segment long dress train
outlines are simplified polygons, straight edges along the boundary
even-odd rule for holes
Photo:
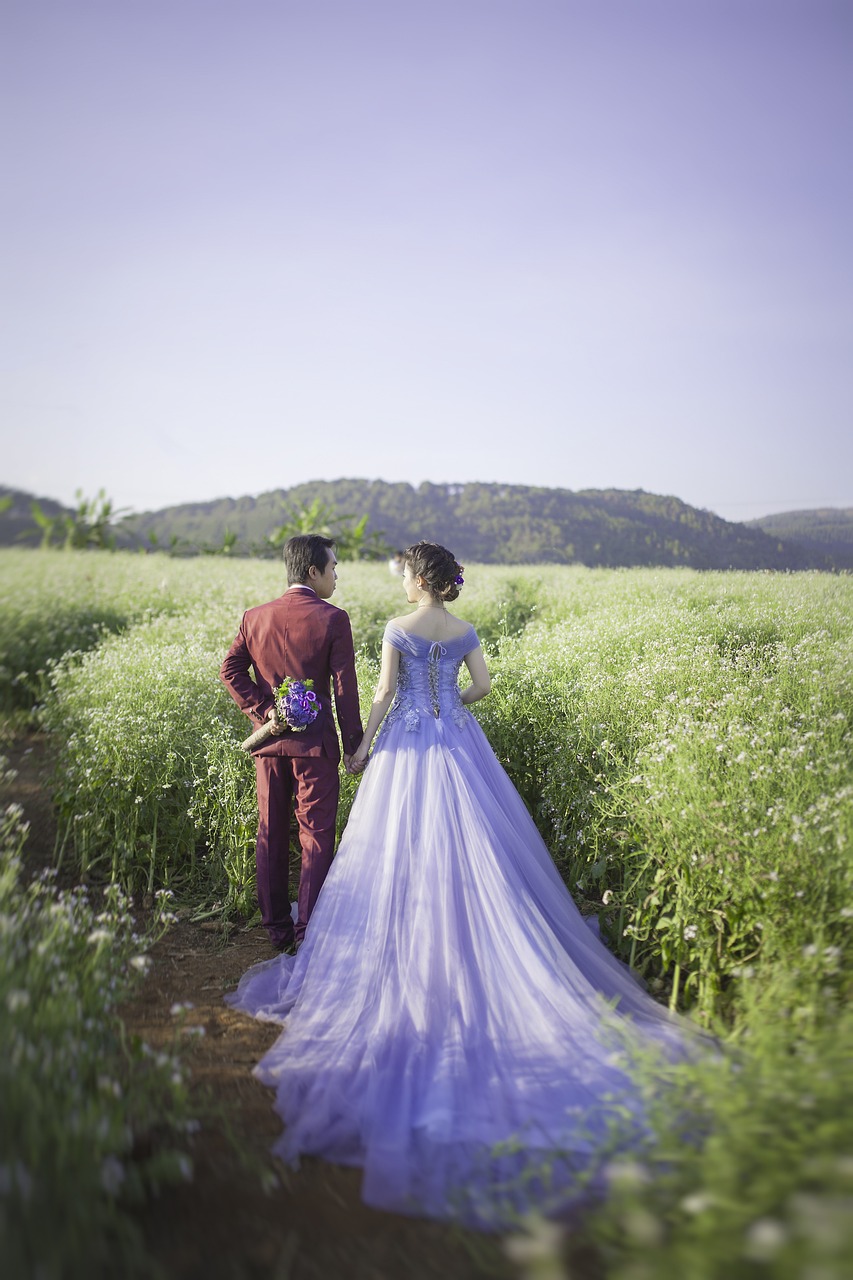
[[[461,702],[457,682],[462,659],[479,644],[474,630],[441,646],[389,623],[384,637],[401,652],[397,692],[358,790],[340,846],[299,953],[256,965],[245,974],[228,1002],[258,1018],[282,1023],[285,1030],[254,1071],[276,1091],[275,1106],[286,1128],[273,1150],[290,1163],[302,1152],[363,1168],[363,1198],[376,1207],[457,1220],[488,1229],[504,1227],[527,1208],[558,1209],[576,1195],[618,1104],[641,1132],[643,1123],[625,1060],[632,1047],[659,1046],[669,1057],[683,1055],[687,1034],[589,930],[568,893],[524,804],[498,761],[477,721]]]

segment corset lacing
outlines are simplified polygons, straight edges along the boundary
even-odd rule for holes
[[[446,648],[436,640],[430,646],[428,653],[428,668],[429,690],[433,713],[436,718],[440,717],[439,681],[440,677],[439,661],[440,657],[446,655]]]
[[[448,717],[461,727],[465,727],[469,714],[461,700],[458,685],[458,677],[463,657],[453,657],[448,662],[442,661],[448,656],[448,648],[438,640],[430,643],[427,651],[419,654],[401,653],[395,699],[380,729],[380,734],[397,720],[403,719],[407,731],[418,731],[424,714],[436,719]]]

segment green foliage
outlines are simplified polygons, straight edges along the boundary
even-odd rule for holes
[[[101,559],[94,553],[71,556],[57,551],[3,550],[0,601],[0,711],[29,706],[43,695],[50,664],[68,652],[90,650],[105,636],[153,614],[171,614],[182,608],[183,585],[161,558],[117,558],[107,572]]]
[[[290,537],[312,533],[334,538],[338,559],[342,561],[386,558],[391,550],[382,533],[377,530],[367,533],[369,514],[358,517],[340,512],[335,505],[316,497],[310,504],[301,507],[285,504],[285,520],[265,536],[269,547],[279,550]]]
[[[853,1011],[833,991],[826,996],[820,963],[799,978],[790,972],[770,978],[765,985],[744,987],[739,1011],[740,1045],[730,1043],[725,1052],[690,1067],[668,1068],[656,1061],[645,1065],[644,1090],[651,1131],[647,1149],[629,1160],[616,1160],[608,1167],[609,1196],[588,1215],[583,1228],[603,1253],[608,1277],[619,1280],[750,1280],[764,1275],[783,1280],[814,1276],[844,1280],[853,1251],[853,1117],[849,1102],[849,1065],[853,1051]]]
[[[51,671],[52,696],[47,700],[43,722],[66,742],[66,755],[53,793],[62,819],[62,846],[72,850],[80,873],[90,874],[94,869],[123,884],[130,891],[169,887],[196,876],[196,848],[199,838],[192,798],[219,785],[207,762],[207,750],[227,717],[231,742],[239,713],[225,703],[216,677],[226,641],[220,632],[200,628],[197,621],[162,618],[141,624],[125,636],[107,638],[97,651],[59,661]]]
[[[110,528],[122,512],[114,509],[112,501],[102,488],[95,497],[90,499],[85,498],[81,490],[76,490],[77,507],[73,513],[65,517],[65,549],[92,547],[102,549],[115,547],[115,538]]]
[[[77,507],[73,510],[50,515],[36,499],[30,502],[30,515],[41,533],[41,545],[43,549],[53,545],[54,539],[61,542],[66,549],[80,549],[90,547],[104,549],[115,548],[115,536],[111,528],[122,512],[114,509],[112,502],[102,488],[94,498],[85,498],[81,490],[76,491]]]
[[[479,629],[493,676],[492,693],[474,711],[534,816],[573,892],[597,913],[604,938],[643,973],[652,991],[729,1038],[725,1053],[663,1078],[660,1063],[650,1067],[648,1086],[653,1142],[635,1161],[613,1163],[610,1195],[587,1223],[614,1276],[632,1278],[775,1275],[836,1274],[849,1240],[851,1120],[842,1090],[842,1055],[850,1050],[850,952],[853,945],[853,790],[850,719],[853,708],[853,588],[847,578],[828,576],[480,567],[469,564],[458,611]],[[91,648],[62,657],[63,630],[51,631],[42,715],[64,748],[58,786],[68,858],[137,889],[193,881],[235,910],[251,910],[255,813],[252,763],[237,748],[248,726],[216,679],[217,667],[246,607],[281,592],[281,568],[262,563],[19,552],[6,566],[25,560],[32,618],[40,583],[58,615],[85,598],[87,626],[121,602],[122,623],[91,635]],[[405,609],[400,584],[381,564],[345,565],[334,600],[351,613],[364,711],[370,706],[384,621]],[[344,777],[340,821],[346,818],[358,781]],[[16,594],[2,601],[2,616],[14,637]]]
[[[327,531],[339,537],[347,559],[385,553],[388,544],[400,549],[425,536],[450,547],[463,562],[510,564],[581,563],[590,566],[666,565],[699,568],[784,569],[831,568],[836,562],[827,548],[785,541],[760,529],[730,522],[671,497],[636,491],[604,490],[574,491],[517,485],[481,484],[391,484],[379,481],[345,479],[313,482],[250,497],[187,505],[129,518],[121,528],[139,542],[152,527],[162,539],[177,534],[189,547],[220,546],[225,527],[237,532],[242,548],[262,553],[294,532]],[[361,512],[359,518],[335,514]]]
[[[848,849],[852,818],[848,720],[853,688],[849,586],[842,578],[678,575],[551,570],[547,595],[540,575],[482,568],[468,573],[464,608],[490,649],[494,691],[476,712],[572,886],[599,906],[604,934],[671,999],[715,1016],[727,1007],[743,973],[783,963],[805,945],[839,946],[840,912],[851,889]],[[190,879],[207,882],[234,905],[251,901],[252,770],[233,748],[247,725],[216,680],[218,666],[243,609],[217,599],[215,581],[237,587],[243,570],[202,573],[185,565],[182,614],[170,599],[162,617],[143,617],[120,636],[104,636],[89,654],[73,653],[51,670],[44,720],[67,744],[57,789],[66,848],[83,868],[100,867],[134,890]],[[382,566],[348,566],[335,599],[349,611],[366,663],[376,660],[386,617],[401,610],[400,585]],[[274,593],[260,590],[245,605]]]
[[[853,700],[853,631],[848,584],[837,578],[681,577],[624,574],[615,579],[586,579],[581,615],[551,625],[535,624],[518,639],[505,641],[493,669],[493,693],[478,715],[495,749],[525,797],[571,886],[600,904],[602,929],[616,947],[675,1002],[681,997],[711,1016],[725,1007],[738,979],[762,966],[795,963],[803,945],[834,946],[848,933],[840,913],[853,894],[850,711]],[[579,596],[565,600],[568,611],[581,605]]]
[[[184,1152],[191,1127],[182,1063],[176,1053],[155,1053],[139,1042],[127,1042],[117,1010],[149,964],[145,951],[170,918],[161,895],[152,933],[140,939],[126,899],[116,883],[103,892],[56,890],[49,874],[28,884],[24,878],[21,851],[26,833],[18,808],[11,806],[0,814],[0,1115],[0,1249],[4,1276],[70,1280],[98,1274],[142,1275],[143,1253],[132,1219],[122,1210],[152,1188],[192,1176],[192,1161]]]
[[[37,500],[33,500],[31,504],[31,514],[41,534],[41,547],[44,549],[52,545],[55,536],[59,534],[65,524],[65,518],[60,515],[48,515]]]

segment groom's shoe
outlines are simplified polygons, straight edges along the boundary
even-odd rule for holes
[[[292,927],[288,929],[286,928],[282,929],[269,929],[267,936],[274,951],[284,952],[291,951],[295,940]],[[288,920],[287,924],[292,923]]]

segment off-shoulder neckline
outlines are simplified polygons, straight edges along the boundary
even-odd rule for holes
[[[386,625],[386,631],[391,630],[406,636],[421,640],[428,646],[438,643],[445,645],[468,639],[472,633],[476,636],[476,632],[473,624],[469,624],[467,630],[455,636],[447,638],[441,641],[432,640],[415,632],[407,630],[396,623],[389,621]]]

